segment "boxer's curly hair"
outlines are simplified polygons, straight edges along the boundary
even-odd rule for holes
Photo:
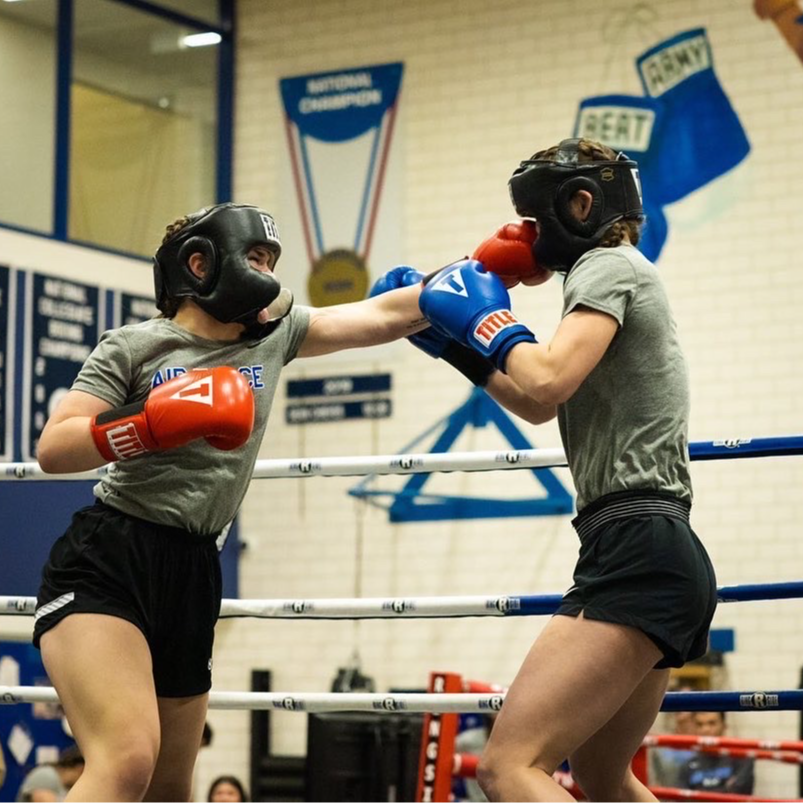
[[[171,223],[166,226],[164,235],[160,244],[163,245],[182,229],[190,223],[190,218],[187,216],[176,219]],[[165,305],[165,310],[158,313],[156,318],[174,318],[183,299],[177,298],[167,298]]]
[[[626,233],[630,243],[634,246],[638,244],[641,232],[642,222],[638,220],[626,218],[613,223],[605,233],[598,247],[616,247],[622,244]],[[583,137],[578,144],[579,162],[608,161],[616,161],[617,153],[606,145]],[[550,161],[554,161],[560,146],[556,145],[535,154],[530,158]]]
[[[189,216],[183,216],[185,217],[178,218],[166,226],[165,233],[162,240],[161,245],[163,245],[177,233],[187,225],[189,224],[190,220]]]

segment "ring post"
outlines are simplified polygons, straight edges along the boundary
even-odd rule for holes
[[[459,717],[457,713],[449,714],[427,713],[424,717],[416,798],[417,803],[445,802],[450,800],[455,744]],[[428,692],[433,693],[459,693],[464,690],[461,676],[453,673],[431,672]]]

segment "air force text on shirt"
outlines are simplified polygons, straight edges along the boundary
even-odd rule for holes
[[[262,374],[265,367],[261,364],[257,365],[239,367],[238,371],[245,376],[249,383],[249,385],[253,390],[263,389],[265,386],[262,380]],[[151,385],[153,389],[165,382],[187,373],[187,369],[183,367],[170,367],[157,371],[152,378]]]

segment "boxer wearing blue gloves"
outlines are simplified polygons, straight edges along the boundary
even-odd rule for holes
[[[535,336],[527,327],[519,322],[510,310],[510,300],[508,292],[500,278],[475,260],[466,259],[445,268],[424,285],[419,302],[421,310],[434,326],[459,342],[473,347],[503,372],[508,353],[517,344],[523,342],[536,343]]]
[[[434,359],[442,359],[452,365],[478,387],[484,387],[495,370],[495,365],[478,352],[450,337],[431,325],[430,327],[406,337],[412,344]],[[371,288],[370,298],[395,289],[421,284],[424,275],[410,266],[403,265],[394,268],[383,275]]]
[[[441,359],[453,366],[477,386],[486,387],[493,397],[507,406],[515,406],[517,413],[533,423],[540,423],[554,417],[554,410],[544,408],[527,399],[523,409],[506,390],[521,399],[521,391],[498,376],[491,378],[497,372],[498,360],[489,358],[492,352],[498,357],[505,341],[503,358],[514,343],[507,319],[501,327],[502,320],[492,316],[478,333],[476,351],[462,334],[454,335],[443,327],[433,326],[406,337],[413,345],[435,359]],[[443,277],[465,267],[482,274],[484,278],[467,276],[469,282],[477,282],[477,289],[484,287],[486,295],[491,294],[489,313],[492,314],[498,298],[499,314],[509,316],[510,303],[506,288],[522,283],[533,287],[551,279],[552,272],[538,266],[532,252],[536,231],[532,221],[518,220],[503,225],[474,250],[473,258],[454,263],[441,271]],[[428,282],[440,272],[433,272],[428,278],[411,266],[401,265],[389,270],[377,280],[370,292],[371,297],[401,288]],[[515,342],[523,340],[535,341],[532,334],[522,335],[521,329]],[[493,349],[482,349],[483,340],[493,340]],[[452,275],[446,290],[461,279]],[[493,336],[504,329],[504,336],[497,339]],[[437,295],[432,306],[438,307]],[[478,297],[474,293],[472,303]]]
[[[555,409],[569,468],[576,487],[578,515],[573,522],[581,543],[571,589],[532,647],[509,690],[478,767],[478,781],[489,800],[574,800],[551,776],[564,759],[589,800],[655,800],[629,767],[634,753],[654,721],[666,691],[669,670],[704,654],[716,602],[716,579],[708,555],[689,525],[692,494],[688,457],[689,378],[668,300],[656,267],[637,250],[643,218],[637,163],[594,141],[571,138],[522,162],[509,181],[512,202],[521,218],[536,220],[537,236],[531,248],[537,265],[565,274],[562,322],[549,343],[538,343],[528,328],[514,317],[502,279],[470,259],[446,267],[425,282],[418,304],[435,329],[475,350],[497,366],[487,385],[496,401],[534,423],[523,400],[532,400],[535,410]]]

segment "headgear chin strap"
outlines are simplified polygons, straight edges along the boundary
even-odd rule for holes
[[[586,251],[596,247],[611,224],[622,219],[643,220],[643,209],[637,163],[620,152],[615,160],[580,162],[579,139],[566,139],[560,143],[554,160],[534,159],[523,161],[508,181],[511,199],[518,214],[525,218],[535,218],[540,225],[539,235],[533,247],[534,255],[539,266],[566,273]],[[577,190],[586,190],[592,197],[590,213],[585,220],[579,220],[572,212],[570,203]]]
[[[266,328],[286,315],[292,306],[292,293],[282,287],[272,273],[258,271],[249,264],[247,254],[253,246],[262,245],[273,251],[278,259],[281,253],[281,244],[275,223],[270,214],[254,206],[227,203],[200,210],[189,217],[189,222],[159,248],[154,258],[154,278],[157,307],[163,312],[167,312],[169,299],[188,298],[221,323],[240,323],[246,326],[246,337],[259,338],[267,335]],[[206,273],[199,279],[190,268],[188,262],[192,253],[200,253],[206,258]],[[265,324],[258,321],[258,313],[267,307],[269,320]]]

